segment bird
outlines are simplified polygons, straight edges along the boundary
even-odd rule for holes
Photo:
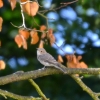
[[[66,73],[64,69],[61,67],[60,63],[57,62],[53,56],[46,52],[47,51],[43,48],[37,48],[37,57],[38,61],[46,67],[47,66],[52,66],[60,70],[64,73]]]

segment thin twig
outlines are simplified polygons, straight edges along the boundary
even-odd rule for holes
[[[21,4],[20,2],[21,12],[23,23],[22,25],[25,29],[26,27],[25,22],[25,18],[23,13],[23,9]]]
[[[61,6],[56,8],[54,8],[52,9],[39,11],[41,13],[45,13],[49,11],[55,11],[67,6],[67,5],[77,2],[79,0],[75,0],[75,1],[64,3],[59,3],[64,5]]]
[[[45,100],[50,100],[46,98],[46,97],[41,90],[37,84],[31,79],[29,79],[29,81],[34,87],[40,96]]]
[[[62,51],[66,54],[64,50],[55,43],[57,42],[53,43]]]
[[[26,30],[25,19],[22,6],[23,3],[20,2],[21,13],[22,17],[22,25],[21,26],[17,26],[12,23],[11,23],[14,27],[21,28],[25,28]],[[23,2],[25,3],[29,2],[27,1],[28,2]]]
[[[29,2],[34,2],[32,1],[27,0],[26,2],[20,2],[21,5],[23,5]]]
[[[46,19],[47,29],[49,28],[48,19],[46,16],[38,12],[37,11],[38,14]]]
[[[18,100],[42,100],[42,98],[35,98],[31,96],[23,96],[12,93],[7,91],[3,90],[0,89],[0,96],[1,94],[4,98],[5,96],[5,99],[8,97]]]

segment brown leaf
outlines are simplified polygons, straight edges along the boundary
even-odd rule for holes
[[[39,41],[39,37],[37,31],[34,31],[37,29],[34,29],[30,32],[31,36],[31,44],[35,44]]]
[[[61,55],[58,55],[58,61],[59,63],[63,63],[63,59]]]
[[[15,41],[20,49],[21,46],[23,46],[24,49],[27,49],[27,43],[25,39],[22,35],[19,34],[15,36]]]
[[[84,62],[80,62],[80,67],[78,68],[88,68],[88,67]]]
[[[23,45],[23,41],[21,35],[16,35],[15,37],[15,41],[17,44],[19,48]]]
[[[6,69],[5,68],[6,64],[5,63],[3,60],[0,60],[0,70]]]
[[[2,26],[3,20],[1,16],[0,19],[0,33],[2,29]]]
[[[44,46],[44,41],[41,40],[39,44],[39,48],[43,48]]]
[[[46,29],[46,27],[47,26],[44,25],[40,26],[40,30],[43,31],[47,30]]]
[[[76,68],[77,64],[77,60],[75,55],[66,55],[67,61],[67,67],[70,68]]]
[[[0,0],[0,8],[3,7],[3,2],[4,1]]]
[[[66,56],[69,63],[70,62],[74,62],[72,63],[77,64],[77,59],[75,55],[73,53],[72,55],[68,55]]]
[[[0,42],[0,47],[1,45],[1,40]]]
[[[72,55],[66,55],[67,60],[67,64],[66,64],[68,68],[77,68],[79,66],[79,62],[78,62],[76,57],[73,53]],[[79,74],[75,74],[75,76],[79,76]]]
[[[77,58],[79,62],[82,58],[82,56],[79,56]]]
[[[19,1],[24,2],[28,1],[30,0],[21,0]]]
[[[21,37],[23,42],[22,43],[23,48],[26,49],[27,49],[27,43],[25,38],[23,37],[25,36],[20,35],[20,37]]]
[[[49,38],[51,46],[53,43],[55,43],[55,38],[53,34],[53,30],[51,29],[49,29],[47,35],[48,39]]]
[[[19,34],[20,34],[27,40],[28,39],[30,34],[28,30],[23,29],[19,29]]]
[[[35,16],[39,8],[39,6],[37,2],[28,2],[22,5],[23,7],[23,11],[27,13],[27,14],[31,16]],[[31,0],[27,0],[29,1]]]
[[[16,0],[8,0],[10,3],[12,11],[13,9],[14,11],[14,9],[16,6]]]
[[[75,57],[77,56],[74,55],[66,55],[67,61],[67,66],[70,68],[88,68],[88,66],[83,62],[79,62],[80,59],[81,61],[82,57],[82,56]]]
[[[41,36],[41,39],[44,39],[46,37],[46,33],[43,32]]]

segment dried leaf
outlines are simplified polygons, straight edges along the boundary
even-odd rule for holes
[[[5,68],[6,64],[5,63],[3,60],[0,60],[0,70],[6,69]]]
[[[39,41],[39,37],[37,31],[34,31],[37,29],[34,29],[30,32],[31,36],[31,44],[35,44]]]
[[[27,49],[27,43],[24,37],[21,35],[21,36],[23,40],[23,48],[26,49]]]
[[[8,0],[10,3],[12,11],[13,9],[14,11],[14,9],[16,6],[16,0]]]
[[[28,1],[30,0],[21,0],[19,1],[24,2]]]
[[[2,26],[3,20],[1,16],[0,19],[0,33],[2,29]]]
[[[48,39],[49,38],[51,46],[53,43],[55,43],[55,38],[53,34],[53,30],[51,29],[49,29],[47,35]]]
[[[41,40],[39,44],[39,48],[43,48],[44,46],[44,41]]]
[[[67,67],[70,68],[77,68],[77,66],[79,63],[77,60],[76,56],[74,55],[66,55],[67,61]]]
[[[80,62],[80,67],[78,68],[88,68],[88,67],[84,62]]]
[[[15,37],[15,41],[17,44],[19,48],[23,45],[23,41],[21,35],[16,35]]]
[[[58,55],[58,61],[59,63],[63,63],[63,59],[61,55]]]
[[[28,31],[24,29],[19,29],[19,34],[20,34],[27,40],[28,39],[30,34],[29,31]]]
[[[4,1],[0,0],[0,8],[3,7],[3,2]]]
[[[1,40],[0,42],[0,47],[1,45]]]
[[[20,49],[21,46],[23,46],[24,49],[27,49],[27,43],[25,39],[22,35],[19,34],[15,36],[15,41]]]
[[[23,7],[23,11],[27,13],[27,14],[31,16],[35,16],[39,8],[39,6],[37,2],[28,2],[22,5]]]
[[[45,25],[41,25],[43,26],[40,26],[40,30],[42,31],[46,30],[46,26]]]
[[[70,68],[88,68],[88,67],[84,62],[80,62],[78,61],[82,59],[82,56],[75,57],[77,56],[73,55],[67,55],[66,57],[68,61],[67,62],[67,66]]]
[[[46,33],[43,32],[41,36],[41,39],[44,39],[46,37]]]

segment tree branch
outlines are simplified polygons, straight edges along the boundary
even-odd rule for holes
[[[6,96],[10,97],[17,100],[42,100],[42,98],[35,98],[31,96],[23,96],[19,95],[6,91],[0,89],[0,95],[1,95],[6,99],[8,98]]]
[[[47,98],[46,97],[43,93],[39,87],[34,81],[35,80],[29,79],[29,81],[34,87],[38,93],[43,99],[44,100],[50,100]]]
[[[77,85],[81,85],[79,86],[90,95],[93,99],[94,100],[100,100],[99,98],[100,94],[100,93],[96,93],[92,91],[89,87],[86,86],[78,76],[74,75],[69,75],[79,84]]]
[[[61,71],[55,68],[51,67],[47,68],[45,68],[44,70],[44,68],[32,71],[25,72],[21,71],[19,71],[15,73],[5,76],[0,77],[0,85],[2,85],[14,82],[24,80],[30,79],[34,79],[45,76],[55,74],[63,74]],[[62,68],[63,66],[65,71],[66,69],[66,74],[89,74],[96,75],[100,74],[100,68],[89,68],[85,69],[79,68],[65,68],[62,64]]]

